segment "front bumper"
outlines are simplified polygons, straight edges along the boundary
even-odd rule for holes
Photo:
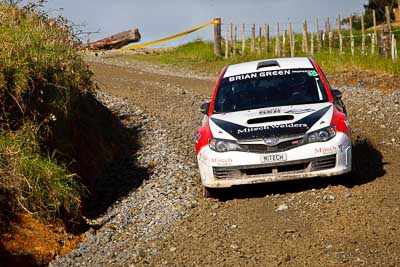
[[[275,162],[263,162],[264,156],[272,154],[265,154],[245,152],[231,152],[219,153],[212,150],[207,146],[203,147],[197,156],[201,179],[203,186],[211,188],[217,188],[230,187],[234,185],[252,184],[317,177],[340,175],[351,171],[351,141],[349,137],[342,133],[338,133],[334,138],[327,142],[313,143],[297,147],[281,153],[271,153],[280,155],[285,154],[285,159]]]

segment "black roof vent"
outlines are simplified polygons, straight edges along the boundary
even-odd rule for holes
[[[276,66],[280,67],[279,63],[275,60],[268,60],[266,61],[262,61],[257,64],[257,70],[261,68],[267,67],[271,67]]]

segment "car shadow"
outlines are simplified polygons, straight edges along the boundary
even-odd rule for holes
[[[348,188],[372,182],[376,179],[385,175],[384,165],[388,163],[383,163],[383,157],[380,151],[375,148],[367,139],[361,139],[354,142],[352,152],[353,162],[352,164],[353,168],[352,172],[344,175],[329,177],[319,177],[287,181],[251,185],[235,186],[231,188],[223,189],[219,189],[215,191],[213,196],[221,201],[226,201],[234,199],[255,198],[261,198],[269,195],[291,193],[296,193],[314,189],[318,190],[332,186],[342,185]]]

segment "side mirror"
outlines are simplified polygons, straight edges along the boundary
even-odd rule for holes
[[[200,108],[200,112],[204,114],[205,115],[207,115],[209,110],[210,104],[210,102],[205,102],[201,104]]]
[[[337,89],[333,89],[332,92],[335,99],[341,99],[342,97],[342,92]]]

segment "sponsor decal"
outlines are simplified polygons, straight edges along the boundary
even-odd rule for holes
[[[289,123],[290,124],[285,124],[269,125],[257,127],[247,127],[242,129],[238,129],[237,132],[238,134],[255,132],[257,131],[261,131],[273,129],[292,128],[301,128],[308,129],[308,125],[307,124],[303,124]]]
[[[331,107],[331,105],[312,113],[301,119],[295,122],[291,123],[284,123],[280,124],[266,125],[255,127],[248,127],[223,120],[211,117],[211,120],[219,127],[237,139],[252,139],[259,138],[263,139],[272,137],[276,137],[284,135],[298,135],[305,134],[309,128],[311,128]]]
[[[203,153],[199,153],[199,157],[200,161],[204,162],[208,162],[209,160],[209,158],[205,155]]]
[[[253,73],[244,74],[232,76],[228,78],[229,82],[240,81],[250,79],[262,78],[267,77],[280,76],[289,75],[292,73],[291,70],[275,70],[273,71],[265,71]]]
[[[292,69],[292,73],[295,74],[301,73],[305,73],[309,76],[310,76],[309,73],[315,74],[314,73],[314,72],[317,73],[315,70],[316,69]]]
[[[349,127],[350,125],[350,123],[348,119],[344,120],[344,123],[346,127]]]
[[[279,108],[273,108],[269,109],[262,110],[258,113],[261,115],[266,115],[277,114],[281,113],[281,109]]]
[[[314,109],[293,109],[288,111],[287,111],[284,113],[291,114],[301,114],[310,112],[314,112],[316,110]]]
[[[313,70],[312,71],[308,71],[307,74],[308,76],[313,77],[318,77],[318,75],[317,71]]]
[[[335,146],[332,146],[328,147],[323,147],[315,148],[314,152],[316,153],[320,153],[324,155],[327,154],[332,154],[337,152],[337,147]]]
[[[220,166],[231,166],[233,162],[234,161],[230,158],[212,158],[211,161],[214,164]]]

